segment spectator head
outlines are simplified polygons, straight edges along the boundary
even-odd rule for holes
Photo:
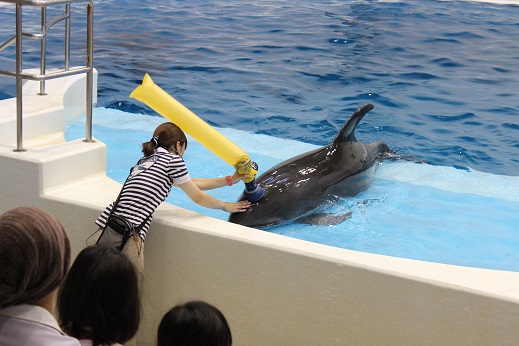
[[[84,249],[80,252],[72,265],[66,278],[58,293],[57,307],[59,324],[65,333],[78,339],[92,340],[94,346],[116,343],[124,344],[136,335],[140,321],[141,313],[141,307],[138,277],[135,267],[127,256],[116,249],[98,246],[92,246]]]
[[[232,337],[230,329],[226,319],[220,310],[213,306],[203,301],[192,301],[174,307],[165,314],[158,328],[158,346],[228,346],[232,345]]]
[[[0,308],[23,304],[37,305],[40,300],[54,291],[63,281],[70,263],[70,244],[66,233],[60,222],[52,215],[44,210],[34,207],[19,207],[8,211],[0,216]]]

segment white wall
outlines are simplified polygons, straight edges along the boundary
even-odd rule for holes
[[[519,273],[497,271],[451,266],[382,256],[339,249],[285,237],[228,223],[164,204],[157,211],[145,245],[144,318],[138,338],[140,345],[154,345],[156,328],[164,312],[177,303],[192,299],[203,299],[219,307],[229,320],[236,345],[515,345],[519,337]],[[28,138],[25,153],[13,152],[12,139],[8,140],[9,125],[0,126],[0,213],[19,205],[33,205],[45,208],[58,217],[67,229],[72,243],[74,256],[83,248],[89,235],[95,231],[94,221],[106,205],[118,195],[120,185],[105,176],[106,152],[103,143],[64,142],[61,135],[50,134],[47,141],[39,132],[35,138]],[[13,114],[8,102],[0,100],[0,114]],[[76,86],[79,93],[83,80],[79,79],[65,88],[67,96]],[[65,94],[62,83],[52,88],[54,97]]]

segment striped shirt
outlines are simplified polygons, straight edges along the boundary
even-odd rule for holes
[[[157,148],[154,154],[141,158],[133,169],[128,179],[122,188],[122,192],[114,213],[128,219],[136,228],[142,224],[140,231],[140,236],[144,241],[148,229],[151,223],[152,215],[156,208],[167,198],[172,186],[184,183],[191,179],[183,159],[178,155],[170,153],[165,149],[161,148]],[[100,227],[104,227],[113,205],[112,202],[103,212],[95,222]]]

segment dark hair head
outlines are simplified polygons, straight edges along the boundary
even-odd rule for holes
[[[137,332],[140,320],[141,306],[138,279],[138,275],[132,262],[121,252],[114,249],[98,246],[84,248],[77,256],[59,292],[57,304],[60,325],[67,334],[78,339],[87,339],[92,340],[94,346],[116,343],[123,343],[131,339]]]
[[[153,138],[148,142],[142,143],[142,151],[145,157],[152,155],[156,147],[162,147],[169,151],[169,147],[174,147],[177,142],[184,146],[184,144],[187,149],[187,138],[182,130],[175,124],[170,122],[165,122],[167,123],[163,123],[156,128],[153,134]]]
[[[67,272],[70,261],[70,243],[62,224],[52,215],[46,211],[35,207],[19,207],[8,211],[0,216],[0,309],[18,304],[34,304],[55,290],[62,282]]]
[[[232,335],[227,321],[222,313],[215,307],[203,301],[192,301],[174,307],[165,314],[158,328],[158,346],[228,346],[232,345]]]

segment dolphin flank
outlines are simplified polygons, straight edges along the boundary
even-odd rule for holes
[[[316,224],[323,224],[318,210],[322,203],[332,196],[353,196],[367,189],[373,181],[375,172],[379,162],[390,149],[384,142],[365,144],[357,141],[355,137],[355,129],[360,121],[375,106],[367,104],[355,111],[339,132],[331,144],[299,155],[282,162],[261,174],[255,181],[265,190],[264,197],[252,205],[247,211],[240,213],[232,213],[229,217],[230,222],[251,227],[264,227],[301,218]],[[243,195],[238,200],[245,199]]]

